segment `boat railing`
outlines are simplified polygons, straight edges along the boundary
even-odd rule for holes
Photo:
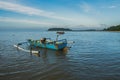
[[[58,41],[53,41],[49,38],[47,38],[45,42],[47,44],[60,44],[67,43],[67,40],[66,39],[56,40]],[[41,40],[36,40],[28,39],[28,42],[30,42],[34,44],[35,43],[41,43]]]
[[[65,39],[60,40],[56,41],[56,45],[57,44],[67,43],[67,40]]]

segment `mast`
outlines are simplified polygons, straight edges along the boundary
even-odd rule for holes
[[[64,34],[66,32],[62,31],[59,31],[55,33],[57,34],[56,41],[58,41],[58,38],[59,36]]]

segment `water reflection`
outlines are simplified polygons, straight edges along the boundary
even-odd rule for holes
[[[36,48],[32,47],[32,48],[29,46],[18,46],[24,49],[23,50],[19,50],[17,47],[16,51],[19,52],[23,52],[26,53],[26,50],[31,56],[36,56],[44,59],[47,58],[56,58],[56,56],[65,56],[68,52],[68,48],[64,48],[63,50],[53,50],[45,48]],[[31,52],[34,51],[34,53]],[[37,53],[37,51],[38,51],[38,52]],[[35,54],[35,52],[36,52],[36,53]],[[25,51],[25,52],[24,52],[24,51]]]
[[[39,47],[37,50],[41,52],[39,53],[34,53],[32,54],[38,57],[47,58],[50,53],[50,55],[61,56],[65,56],[68,52],[68,50],[66,49],[62,50],[58,50],[56,51],[57,50],[52,50],[44,48],[39,49]],[[37,49],[35,49],[35,50],[36,50]]]

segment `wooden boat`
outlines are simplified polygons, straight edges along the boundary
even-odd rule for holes
[[[39,40],[36,40],[28,39],[28,44],[29,42],[30,46],[37,47],[46,48],[56,50],[61,50],[65,48],[66,46],[67,48],[67,40],[65,39],[53,41],[49,38],[43,38]]]
[[[51,49],[56,50],[61,50],[65,48],[66,46],[67,48],[67,40],[66,39],[58,40],[58,38],[59,36],[64,34],[64,32],[62,31],[56,32],[57,35],[56,40],[54,40],[54,41],[49,38],[43,38],[39,40],[36,40],[28,39],[28,44],[29,42],[30,46],[38,47]]]

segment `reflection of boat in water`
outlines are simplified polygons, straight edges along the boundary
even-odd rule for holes
[[[40,51],[40,53],[30,53],[38,57],[48,58],[46,57],[50,56],[48,57],[53,56],[65,56],[67,54],[68,50],[66,47],[64,50],[53,50],[45,48],[33,48],[33,51]]]
[[[30,53],[32,56],[32,54],[38,57],[44,57],[44,58],[48,56],[49,55],[54,55],[58,56],[62,55],[66,55],[68,51],[68,48],[64,48],[63,50],[55,50],[44,48],[36,48],[32,47],[32,51],[30,46],[25,46],[27,47],[23,46],[20,46],[22,47],[15,45],[14,44],[15,49],[16,47],[18,51],[20,50],[24,52]],[[23,47],[24,47],[24,48],[23,49]]]
[[[40,63],[43,63],[47,65],[54,64],[59,64],[63,58],[63,60],[68,58],[67,57],[66,55],[68,54],[66,52],[59,50],[54,50],[43,48],[42,48],[38,50],[42,51],[41,52],[37,54],[38,53],[33,54],[33,56],[34,58],[39,60]],[[38,58],[37,59],[37,57],[38,57]]]

